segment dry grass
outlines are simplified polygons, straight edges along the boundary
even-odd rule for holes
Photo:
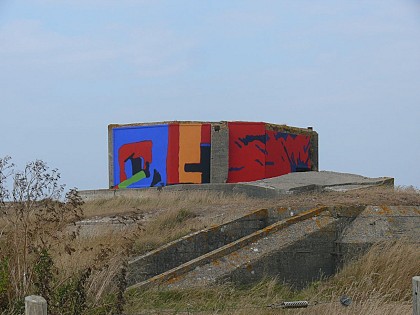
[[[273,280],[261,282],[253,287],[240,289],[226,286],[189,290],[171,290],[157,289],[133,294],[129,299],[127,307],[127,314],[157,314],[163,310],[177,314],[187,314],[190,310],[197,314],[297,314],[301,315],[312,314],[316,315],[347,314],[373,315],[392,314],[408,315],[412,313],[411,300],[411,277],[420,274],[420,252],[417,245],[401,242],[380,244],[372,247],[370,251],[357,261],[350,264],[332,278],[321,281],[304,290],[295,292]],[[267,306],[291,300],[308,300],[312,306],[306,309],[284,310]],[[352,298],[352,305],[345,307],[338,301],[343,294]]]
[[[362,299],[374,293],[382,297],[388,301],[411,301],[411,290],[406,289],[410,287],[412,276],[420,274],[420,252],[419,243],[411,243],[400,241],[398,242],[380,243],[373,246],[368,253],[355,262],[349,264],[336,276],[331,279],[322,289],[322,294],[328,294],[329,291],[342,295],[351,295],[353,291],[359,294],[353,298]]]
[[[257,199],[239,195],[226,195],[222,193],[203,191],[179,192],[143,192],[141,196],[128,198],[120,197],[89,202],[84,205],[84,212],[87,217],[114,215],[132,215],[141,214],[145,217],[128,229],[107,234],[77,239],[74,246],[76,250],[71,259],[62,260],[61,265],[63,269],[76,269],[92,263],[104,248],[112,248],[112,252],[107,254],[107,267],[97,271],[89,284],[89,295],[98,302],[107,293],[115,289],[114,279],[123,258],[126,254],[125,247],[133,239],[134,251],[138,254],[146,252],[182,236],[214,224],[220,224],[259,208],[278,207],[304,207],[322,205],[367,205],[371,204],[384,205],[420,205],[420,195],[417,189],[393,189],[381,187],[345,192],[314,193],[284,196],[277,199]],[[409,280],[412,275],[419,274],[419,251],[411,245],[399,243],[392,245],[386,245],[386,250],[375,247],[357,263],[348,266],[335,277],[301,292],[294,292],[288,288],[273,281],[266,281],[251,288],[237,289],[227,286],[196,290],[168,291],[154,290],[130,297],[127,309],[129,314],[139,314],[146,309],[178,311],[183,310],[203,310],[203,314],[371,314],[410,314],[411,307],[408,301],[411,294]],[[286,310],[266,308],[267,305],[293,299],[307,299],[328,302],[303,310]],[[354,301],[350,307],[344,308],[338,301],[342,293],[352,297]]]
[[[234,194],[230,195],[219,192],[203,191],[168,192],[148,191],[144,191],[130,197],[123,197],[119,196],[109,199],[101,199],[86,202],[84,206],[84,213],[86,217],[101,216],[106,215],[139,212],[143,213],[165,211],[163,210],[183,209],[192,210],[198,207],[215,206],[221,206],[225,205],[232,206],[236,204],[244,204],[249,203],[256,204],[255,200],[238,194]]]
[[[138,254],[143,253],[189,233],[202,229],[215,224],[221,224],[246,214],[253,210],[264,208],[288,207],[295,208],[314,207],[320,205],[411,205],[420,205],[420,192],[413,188],[400,188],[394,189],[387,187],[376,187],[343,192],[334,192],[312,193],[293,195],[287,195],[271,199],[257,199],[238,194],[225,194],[220,192],[204,191],[185,191],[181,192],[149,191],[139,192],[131,197],[117,197],[110,199],[103,199],[87,202],[83,209],[86,217],[121,216],[142,216],[141,220],[136,223],[142,228],[136,235],[135,249]],[[182,213],[189,213],[180,223],[177,217]]]
[[[86,268],[94,266],[93,273],[89,280],[88,284],[87,293],[90,300],[94,304],[100,303],[101,299],[105,297],[108,293],[115,291],[116,287],[115,278],[120,270],[121,265],[130,255],[133,251],[137,254],[146,252],[187,234],[197,230],[203,228],[203,224],[197,220],[196,216],[193,212],[182,209],[180,210],[173,210],[163,211],[156,215],[154,219],[146,222],[137,222],[126,228],[119,230],[114,230],[110,229],[105,233],[94,233],[94,231],[83,237],[78,237],[71,241],[65,244],[61,244],[52,251],[55,264],[60,271],[60,278],[65,279],[70,277],[76,273],[85,270]],[[94,225],[81,228],[90,229],[95,229]]]
[[[77,238],[66,244],[59,244],[53,250],[53,257],[60,274],[60,279],[65,279],[89,266],[95,266],[87,288],[88,297],[93,304],[99,304],[108,293],[115,292],[115,278],[122,263],[134,249],[135,253],[143,253],[182,236],[215,224],[220,224],[260,208],[281,207],[314,207],[318,205],[420,205],[420,194],[418,190],[411,188],[392,189],[383,187],[343,192],[314,193],[284,196],[276,199],[257,199],[239,195],[231,195],[210,191],[158,192],[145,191],[138,196],[129,198],[119,197],[87,202],[83,207],[85,217],[121,216],[142,217],[124,230],[114,230]],[[414,274],[420,274],[419,265],[419,250],[406,244],[400,243],[387,246],[385,251],[376,246],[360,262],[348,266],[335,277],[301,292],[295,292],[273,281],[266,281],[252,288],[238,289],[226,286],[198,290],[168,291],[149,291],[139,296],[130,297],[128,310],[130,314],[139,314],[144,309],[163,309],[179,310],[191,308],[204,310],[204,314],[212,314],[215,309],[223,310],[217,314],[301,314],[409,314],[411,309],[407,302],[410,294],[407,279]],[[303,311],[268,309],[266,305],[289,299],[314,299],[326,301],[330,304],[322,304]],[[355,301],[351,307],[345,309],[336,301],[342,293],[353,297]],[[0,235],[5,226],[0,223]]]
[[[140,192],[132,197],[118,197],[87,202],[84,206],[84,213],[86,217],[90,217],[132,213],[141,213],[153,216],[162,211],[186,209],[193,212],[200,216],[208,216],[213,217],[219,215],[234,217],[262,207],[273,207],[286,206],[295,208],[322,205],[389,205],[404,205],[411,206],[420,205],[420,191],[411,187],[406,188],[374,187],[344,192],[319,192],[281,196],[277,198],[267,199],[258,199],[239,194],[225,194],[221,192],[201,191],[166,192],[148,191]]]
[[[354,303],[347,308],[343,308],[339,303],[332,303],[325,306],[320,305],[313,308],[313,314],[354,314],[411,314],[412,310],[411,303],[412,297],[411,282],[413,276],[420,274],[420,252],[419,245],[402,241],[396,242],[380,243],[373,246],[366,255],[344,267],[342,271],[316,288],[312,288],[303,293],[307,295],[313,295],[312,302],[316,299],[327,301],[337,301],[340,296],[346,295],[352,297]],[[300,314],[309,314],[307,311]]]
[[[416,274],[420,274],[420,252],[415,245],[403,243],[395,244],[383,244],[375,246],[357,262],[347,266],[336,276],[300,292],[293,292],[288,288],[273,281],[267,281],[246,289],[237,289],[227,286],[221,286],[212,288],[188,290],[151,290],[129,298],[128,314],[153,314],[156,310],[187,314],[193,310],[198,314],[350,314],[411,314],[411,306],[409,302],[411,293],[410,278]],[[216,219],[224,221],[246,213],[251,209],[282,206],[293,207],[303,207],[321,205],[367,205],[371,204],[384,205],[420,205],[420,195],[417,189],[392,189],[381,187],[340,193],[336,192],[303,194],[268,200],[254,199],[242,196],[234,196],[233,200],[227,195],[224,200],[216,195],[205,194],[206,202],[199,201],[201,192],[195,193],[195,204],[190,204],[188,209],[197,216],[188,220],[184,232],[194,229],[189,224],[196,228],[203,227]],[[286,300],[307,299],[314,303],[314,299],[325,302],[304,310],[285,310],[266,308],[267,305]],[[165,241],[165,237],[159,234],[165,226],[165,209],[146,229],[151,241],[161,240],[155,244]],[[354,301],[350,307],[345,308],[338,301],[342,294],[350,295]],[[177,196],[174,202],[170,202],[172,209],[185,205],[182,197]],[[164,231],[175,233],[175,226]],[[200,206],[205,207],[206,211],[196,210]]]
[[[163,211],[152,220],[144,224],[144,228],[137,234],[133,249],[135,253],[140,254],[156,248],[164,244],[188,234],[199,230],[205,227],[204,223],[198,219],[195,213],[189,210],[183,209],[173,210]]]
[[[190,233],[207,227],[211,225],[223,223],[255,209],[261,206],[261,201],[241,195],[226,195],[222,193],[203,191],[179,192],[164,192],[146,191],[135,197],[118,197],[110,199],[104,199],[87,202],[83,209],[86,218],[114,216],[120,217],[133,216],[143,217],[134,224],[140,228],[136,231],[134,248],[136,253],[140,254],[158,247],[166,243]]]

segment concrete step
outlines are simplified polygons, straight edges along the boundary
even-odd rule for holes
[[[270,242],[278,247],[278,246],[290,244],[296,241],[294,234],[299,235],[298,239],[305,238],[308,233],[313,233],[320,230],[333,221],[334,219],[329,212],[327,207],[320,207],[304,211],[292,217],[287,218],[265,227],[258,230],[202,255],[192,259],[173,268],[160,273],[146,280],[138,281],[142,277],[136,276],[136,272],[141,273],[142,264],[146,261],[146,257],[133,260],[129,264],[129,285],[128,289],[144,289],[154,285],[162,284],[172,286],[188,286],[207,283],[207,278],[211,283],[222,278],[226,278],[230,271],[238,268],[248,262],[248,257],[246,253],[252,248],[252,252],[254,256],[257,254],[262,255],[264,251],[255,250],[254,244],[267,243],[266,249],[270,251],[269,240],[272,235],[284,230],[280,238]],[[211,276],[199,276],[203,270],[209,270],[213,271]],[[293,226],[302,223],[302,226],[297,227],[294,232]],[[239,261],[234,259],[239,256]],[[209,269],[209,265],[214,266]]]
[[[203,287],[223,283],[232,283],[236,285],[245,285],[260,281],[266,277],[276,278],[281,282],[287,282],[293,286],[301,288],[323,276],[328,276],[335,273],[336,261],[334,241],[336,236],[337,219],[332,216],[327,210],[318,215],[285,227],[220,258],[198,267],[191,271],[177,278],[170,279],[164,284],[169,288],[180,288]]]
[[[190,234],[179,239],[168,243],[143,255],[133,258],[128,264],[128,273],[127,282],[129,286],[146,280],[210,252],[266,227],[269,223],[271,218],[275,219],[278,214],[274,214],[270,211],[266,209],[259,209],[239,218],[220,225],[215,225],[203,230]]]

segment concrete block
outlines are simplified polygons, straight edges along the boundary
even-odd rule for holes
[[[226,122],[222,122],[218,123],[213,123],[211,130],[211,150],[210,173],[210,183],[226,183],[228,177],[229,159],[229,132],[228,127]]]

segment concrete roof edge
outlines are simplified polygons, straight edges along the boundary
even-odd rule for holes
[[[108,129],[109,131],[115,128],[133,127],[140,126],[151,126],[158,125],[175,123],[186,124],[192,124],[190,125],[199,124],[217,124],[238,123],[242,123],[247,124],[245,123],[256,124],[265,124],[269,129],[288,132],[293,133],[293,132],[302,133],[319,134],[311,128],[313,127],[304,128],[291,126],[284,124],[278,124],[265,122],[249,121],[181,121],[175,120],[173,121],[149,122],[132,123],[122,124],[117,124],[113,123],[108,125]]]

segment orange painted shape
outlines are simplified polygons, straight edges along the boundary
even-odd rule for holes
[[[201,183],[201,173],[195,172],[185,172],[185,164],[194,163],[200,163],[200,158],[201,128],[201,124],[180,124],[179,127],[179,183]]]

